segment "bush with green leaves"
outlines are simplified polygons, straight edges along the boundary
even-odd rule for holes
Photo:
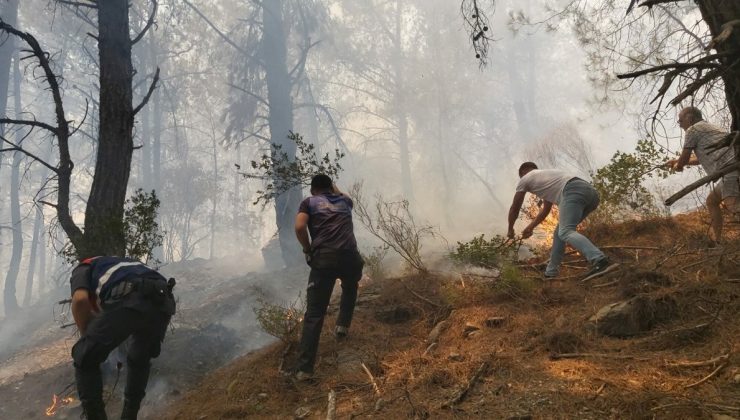
[[[137,189],[133,196],[126,201],[123,223],[126,242],[126,253],[129,258],[148,260],[152,257],[153,249],[162,245],[164,235],[159,229],[157,218],[158,209],[161,203],[153,189],[149,194],[145,192],[141,189]]]
[[[633,153],[616,152],[611,159],[609,164],[597,170],[592,176],[592,183],[600,195],[600,206],[593,219],[609,222],[616,221],[632,216],[649,214],[654,215],[660,213],[654,197],[643,183],[649,178],[657,177],[666,178],[671,172],[663,165],[669,158],[667,153],[659,148],[653,140],[639,140]]]
[[[510,261],[516,258],[520,242],[512,240],[500,235],[493,236],[490,240],[486,239],[484,233],[467,242],[457,242],[457,249],[449,255],[454,262],[461,264],[465,264],[487,268],[499,268],[506,261]]]
[[[284,305],[268,302],[261,298],[257,298],[258,306],[253,309],[257,319],[262,329],[270,335],[279,339],[286,344],[294,343],[298,341],[299,336],[305,310],[305,302],[299,298],[289,304]]]
[[[291,131],[287,138],[295,143],[296,151],[294,159],[278,144],[271,144],[270,154],[263,154],[259,160],[251,161],[252,173],[240,172],[243,177],[253,179],[260,179],[266,182],[264,189],[256,191],[255,205],[261,202],[265,205],[283,193],[297,186],[309,186],[313,176],[317,174],[325,174],[335,179],[342,168],[338,162],[346,155],[335,148],[333,159],[328,152],[322,156],[318,155],[315,145],[306,143],[301,135]],[[242,169],[237,163],[237,170]]]

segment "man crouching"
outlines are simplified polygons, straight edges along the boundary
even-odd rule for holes
[[[169,281],[156,271],[140,262],[125,258],[105,256],[83,259],[73,271],[70,279],[72,295],[71,311],[81,336],[72,349],[77,389],[84,413],[89,420],[107,420],[102,394],[103,386],[100,364],[105,361],[110,352],[130,336],[132,338],[127,357],[127,378],[124,394],[125,398],[121,416],[121,420],[135,420],[145,393],[150,371],[150,360],[158,356],[171,317],[175,312],[175,302],[172,293],[174,278]]]

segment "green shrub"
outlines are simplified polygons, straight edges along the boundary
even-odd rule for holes
[[[450,258],[454,261],[461,264],[467,264],[487,268],[499,268],[503,262],[515,259],[519,248],[519,242],[511,240],[500,235],[496,235],[489,240],[484,239],[486,235],[482,234],[467,242],[457,242],[457,249],[450,254]]]

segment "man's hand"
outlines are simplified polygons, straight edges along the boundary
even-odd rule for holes
[[[508,230],[507,237],[510,239],[514,239],[516,235],[513,227],[510,227]]]
[[[97,311],[96,304],[92,299],[96,299],[98,297],[83,288],[78,288],[72,295],[71,309],[73,317],[81,335],[85,335],[88,326]]]
[[[523,230],[521,235],[522,239],[526,239],[532,236],[533,234],[534,227],[532,226],[528,226]]]
[[[673,169],[676,165],[678,161],[678,159],[671,159],[667,161],[662,165],[662,166],[667,169]]]

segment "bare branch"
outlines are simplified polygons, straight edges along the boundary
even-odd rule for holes
[[[146,104],[150,100],[151,96],[154,91],[159,80],[160,70],[158,66],[154,75],[153,80],[150,86],[148,91],[142,101],[133,111],[133,115],[136,115]]]
[[[34,120],[21,120],[6,118],[0,118],[0,124],[22,125],[41,128],[45,129],[49,131],[56,136],[58,129],[46,123]]]
[[[740,169],[740,162],[735,162],[722,168],[718,171],[712,174],[710,174],[702,178],[687,186],[667,199],[663,202],[666,206],[670,206],[683,197],[703,185],[718,179],[727,174]]]
[[[725,42],[732,34],[734,30],[735,26],[740,26],[740,19],[736,19],[728,22],[722,25],[720,34],[712,40],[706,48],[708,50],[715,48],[719,44]]]
[[[640,7],[646,7],[650,8],[652,7],[660,4],[675,3],[682,0],[646,0],[639,4]],[[635,3],[636,0],[632,2]]]
[[[197,14],[226,42],[233,47],[238,51],[246,56],[252,56],[250,54],[239,46],[225,34],[220,30],[197,8],[188,0],[183,0],[183,2],[191,8]]]
[[[65,0],[54,0],[58,3],[71,6],[78,7],[85,7],[97,9],[98,8],[97,4],[94,3],[96,2],[89,3],[85,3],[77,1]]]
[[[47,162],[43,159],[32,153],[24,149],[18,145],[8,140],[4,137],[0,135],[0,140],[6,144],[7,144],[11,147],[0,149],[0,153],[4,152],[15,151],[19,152],[24,154],[35,161],[40,163],[52,171],[56,173],[58,171],[56,167],[53,166]]]
[[[707,73],[687,86],[685,90],[671,100],[669,104],[674,106],[678,104],[686,98],[693,95],[697,91],[703,86],[709,83],[713,80],[721,76],[722,69],[717,68]]]
[[[158,7],[158,0],[151,0],[152,4],[152,10],[150,14],[147,22],[142,30],[131,42],[132,46],[139,42],[148,31],[154,24],[157,11]]]

